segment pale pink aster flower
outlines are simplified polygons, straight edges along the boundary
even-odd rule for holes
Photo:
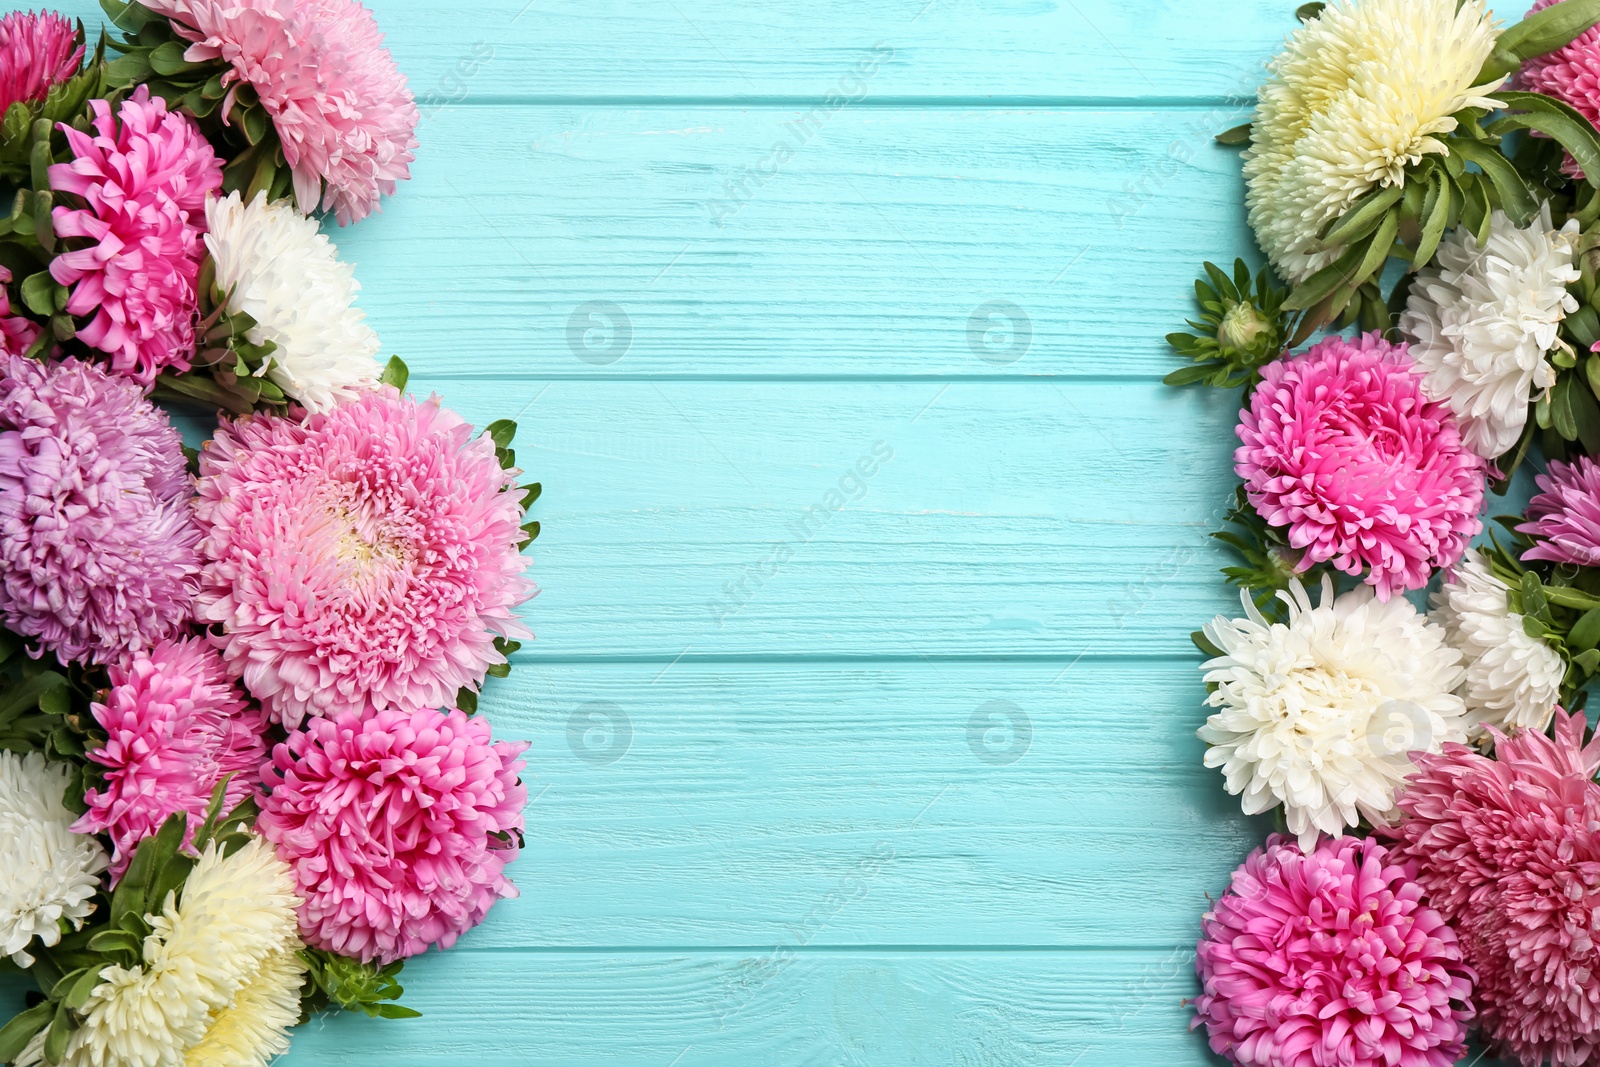
[[[1476,998],[1483,1035],[1497,1050],[1530,1067],[1549,1061],[1561,1065],[1591,1064],[1600,1052],[1600,897],[1600,785],[1593,780],[1600,763],[1600,739],[1584,744],[1585,719],[1557,710],[1554,739],[1524,728],[1508,738],[1495,729],[1493,760],[1464,745],[1447,744],[1441,754],[1417,753],[1418,770],[1397,803],[1405,816],[1385,834],[1395,837],[1394,855],[1413,864],[1429,901],[1461,935],[1466,960],[1478,973]]]
[[[481,922],[495,900],[518,895],[503,869],[520,851],[526,789],[517,777],[526,743],[491,742],[489,723],[454,710],[405,712],[391,709],[366,715],[352,712],[314,720],[276,747],[264,777],[269,789],[256,828],[292,867],[304,904],[299,911],[302,935],[309,944],[366,961],[388,962],[423,952],[430,946],[451,947],[462,933]]]
[[[71,78],[79,72],[84,56],[84,45],[74,24],[61,14],[49,11],[37,13],[16,11],[0,17],[0,116],[16,101],[34,102],[43,100],[53,86]]]
[[[1465,964],[1457,937],[1437,911],[1425,905],[1413,872],[1374,840],[1349,838],[1327,841],[1307,855],[1287,836],[1274,835],[1233,873],[1230,888],[1205,916],[1195,964],[1203,986],[1191,1027],[1206,1026],[1212,1051],[1243,1067],[1450,1067],[1465,1051],[1466,1021],[1472,1018],[1473,972]]]
[[[134,382],[73,358],[49,364],[14,356],[0,359],[0,616],[15,633],[35,638],[63,663],[76,659],[109,664],[131,651],[147,648],[186,622],[198,584],[197,529],[191,510],[192,487],[176,430]]]
[[[220,59],[233,67],[224,84],[252,86],[272,118],[292,174],[300,211],[333,210],[341,226],[365,217],[377,208],[380,195],[392,195],[398,180],[409,178],[419,114],[403,74],[398,70],[370,11],[355,0],[150,0],[145,6],[172,19],[179,34],[194,42],[184,55],[192,62]]]
[[[1289,545],[1304,552],[1299,569],[1327,562],[1346,574],[1365,577],[1380,599],[1426,586],[1435,568],[1453,568],[1482,527],[1478,516],[1484,497],[1486,464],[1466,447],[1450,409],[1425,397],[1422,376],[1403,345],[1390,345],[1376,331],[1354,340],[1331,336],[1302,355],[1267,365],[1236,430],[1243,444],[1235,452],[1235,470],[1245,482],[1249,500],[1268,524],[1286,529]]]
[[[489,667],[505,662],[494,638],[529,636],[513,610],[534,592],[523,572],[520,493],[510,491],[516,472],[501,469],[492,441],[433,399],[421,403],[386,386],[303,420],[263,414],[223,425],[202,453],[198,513],[203,530],[203,589],[195,607],[198,619],[218,625],[225,662],[273,716],[292,729],[306,716],[352,710],[454,706],[460,689],[480,687]]]
[[[1577,456],[1571,464],[1551,460],[1547,472],[1536,476],[1536,483],[1541,491],[1531,499],[1526,513],[1528,521],[1518,526],[1517,531],[1538,538],[1536,545],[1522,556],[1523,560],[1540,560],[1589,566],[1600,566],[1600,464],[1586,456]]]
[[[53,212],[55,234],[65,239],[86,238],[93,243],[59,254],[51,263],[52,278],[73,289],[65,310],[75,316],[94,315],[77,333],[78,340],[110,355],[112,368],[147,385],[163,369],[187,370],[193,349],[199,264],[204,254],[205,199],[222,185],[221,163],[192,119],[170,111],[142,85],[112,113],[106,100],[90,101],[96,136],[60,125],[75,159],[48,168],[52,190],[82,198],[85,207],[58,205]]]
[[[189,816],[185,844],[191,843],[218,783],[228,777],[223,810],[229,811],[258,789],[266,755],[264,715],[248,707],[223,668],[219,655],[200,637],[161,641],[149,652],[139,652],[109,668],[111,686],[101,701],[91,704],[92,713],[108,739],[87,755],[100,769],[105,785],[87,791],[88,812],[72,826],[77,833],[109,833],[114,845],[112,872],[119,879],[139,842],[154,834],[169,816],[182,812]]]

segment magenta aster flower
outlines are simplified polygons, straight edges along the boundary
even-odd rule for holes
[[[219,655],[201,637],[160,641],[151,652],[140,652],[109,668],[111,687],[90,710],[108,736],[106,742],[87,756],[103,769],[104,786],[87,791],[88,811],[72,828],[79,833],[108,833],[114,842],[113,873],[119,878],[138,843],[156,832],[168,817],[181,811],[189,814],[188,842],[204,816],[216,785],[229,775],[223,810],[230,810],[259,788],[261,768],[266,756],[264,715],[248,707],[224,671]]]
[[[304,904],[300,911],[301,931],[308,944],[368,961],[388,962],[425,951],[429,946],[451,947],[461,933],[480,923],[496,899],[518,895],[503,869],[520,851],[526,790],[517,777],[526,743],[491,742],[489,724],[462,712],[384,710],[366,716],[353,712],[311,721],[276,748],[264,776],[270,789],[256,827],[293,868]]]
[[[1251,504],[1271,526],[1286,528],[1290,546],[1304,550],[1300,570],[1325,561],[1349,575],[1367,574],[1380,599],[1427,585],[1433,569],[1453,567],[1482,526],[1478,518],[1485,490],[1485,464],[1466,447],[1449,408],[1428,400],[1406,346],[1388,344],[1375,331],[1354,341],[1332,336],[1300,356],[1268,364],[1236,431],[1243,443],[1235,452],[1236,472],[1244,479]]]
[[[354,0],[149,0],[146,6],[173,19],[179,34],[194,42],[185,54],[190,61],[220,59],[233,67],[224,84],[252,86],[272,118],[293,176],[296,198],[302,212],[333,209],[341,226],[365,217],[376,209],[380,195],[393,194],[398,180],[409,178],[419,114],[405,80],[382,43],[383,38],[369,9]]]
[[[12,280],[12,272],[0,265],[0,357],[25,354],[42,331],[39,325],[22,316],[13,315],[7,287]]]
[[[1422,891],[1407,869],[1374,840],[1347,838],[1327,841],[1307,856],[1289,837],[1275,834],[1234,872],[1229,890],[1205,916],[1195,964],[1203,985],[1191,1027],[1206,1026],[1212,1051],[1243,1067],[1448,1067],[1462,1055],[1474,978],[1455,935],[1439,913],[1421,903]]]
[[[0,18],[0,116],[14,103],[42,101],[53,86],[69,79],[79,72],[84,55],[84,46],[73,23],[57,12],[34,13],[17,11]]]
[[[1494,730],[1495,758],[1491,759],[1466,746],[1448,743],[1441,754],[1415,754],[1419,769],[1397,803],[1404,816],[1388,833],[1395,838],[1394,853],[1414,863],[1428,899],[1461,934],[1467,961],[1479,974],[1476,998],[1486,1039],[1528,1067],[1546,1062],[1565,1065],[1591,1063],[1600,1048],[1600,955],[1595,939],[1600,931],[1600,785],[1593,780],[1600,763],[1600,740],[1584,744],[1585,719],[1557,710],[1553,740],[1534,730],[1522,730],[1508,738]]]
[[[1600,466],[1587,456],[1579,456],[1571,464],[1551,460],[1547,472],[1536,476],[1536,483],[1541,491],[1531,499],[1527,512],[1528,521],[1518,526],[1517,531],[1537,537],[1539,542],[1522,556],[1523,560],[1543,560],[1589,566],[1600,565]]]
[[[106,100],[90,101],[97,136],[61,126],[75,159],[48,168],[52,189],[81,198],[83,207],[57,206],[52,213],[57,237],[89,241],[55,257],[51,265],[52,278],[72,288],[66,310],[74,316],[93,316],[77,333],[77,339],[110,355],[113,368],[147,385],[165,367],[186,371],[194,345],[197,275],[203,254],[204,206],[207,196],[221,188],[221,163],[190,118],[170,111],[142,85],[113,115]]]
[[[293,729],[305,715],[350,710],[454,706],[460,688],[481,686],[489,667],[506,661],[494,646],[496,636],[528,637],[512,610],[534,592],[523,572],[520,494],[507,491],[516,475],[499,467],[492,440],[432,399],[422,403],[386,387],[300,421],[264,415],[222,425],[201,456],[199,517],[205,533],[203,589],[196,608],[199,619],[221,625],[220,646],[230,669],[278,720]]]
[[[0,616],[15,633],[35,638],[61,661],[116,662],[124,653],[148,648],[187,620],[198,582],[197,529],[190,508],[191,486],[177,432],[135,383],[74,359],[48,364],[14,356],[0,359]]]

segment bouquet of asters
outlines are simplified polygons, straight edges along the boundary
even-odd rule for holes
[[[0,20],[0,180],[12,209],[0,223],[0,968],[26,971],[38,988],[0,1032],[0,1063],[135,1067],[263,1065],[288,1047],[290,1027],[322,1009],[398,1018],[401,961],[433,946],[448,947],[514,889],[504,870],[522,846],[522,744],[496,740],[475,708],[487,676],[504,676],[525,629],[514,612],[534,593],[522,551],[539,531],[525,516],[540,487],[520,482],[504,420],[478,431],[438,401],[407,395],[404,363],[378,361],[380,342],[353,301],[359,285],[320,223],[360,221],[408,175],[419,112],[370,15],[356,0],[104,0],[111,27],[94,41],[59,14],[14,13]],[[209,439],[189,449],[170,418],[174,406],[202,412]]]
[[[1600,266],[1600,1],[1542,0],[1520,21],[1505,26],[1478,0],[1339,0],[1300,8],[1301,24],[1269,67],[1252,123],[1221,137],[1244,148],[1245,202],[1266,266],[1205,267],[1198,316],[1168,341],[1192,362],[1168,381],[1243,390],[1234,461],[1240,483],[1223,539],[1240,557],[1225,573],[1241,590],[1241,617],[1218,616],[1194,636],[1206,659],[1206,758],[1249,814],[1275,813],[1280,829],[1246,860],[1203,920],[1195,1020],[1215,1052],[1245,1067],[1442,1067],[1462,1059],[1472,1036],[1523,1066],[1592,1064],[1600,1054],[1600,751],[1579,711],[1600,664]],[[1485,531],[1486,503],[1525,462],[1540,470],[1528,510]]]

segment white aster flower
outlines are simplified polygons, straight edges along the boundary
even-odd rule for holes
[[[263,1067],[289,1048],[288,1030],[298,1022],[301,1011],[301,992],[307,966],[296,947],[268,956],[251,980],[240,989],[230,1006],[213,1015],[205,1037],[187,1052],[184,1067]]]
[[[286,1010],[291,991],[298,998],[301,970],[293,960],[301,946],[296,919],[297,898],[292,872],[264,840],[256,838],[226,858],[212,843],[203,851],[183,886],[181,901],[170,893],[159,914],[146,916],[153,928],[143,945],[142,963],[131,968],[106,966],[83,1011],[83,1025],[71,1035],[62,1067],[260,1067],[287,1046],[286,1030],[299,1016]],[[18,1067],[36,1067],[43,1062],[42,1034],[35,1038],[17,1061]],[[228,1050],[214,1058],[194,1051],[204,1048]]]
[[[1514,446],[1522,434],[1534,388],[1544,391],[1555,383],[1555,372],[1544,356],[1558,344],[1559,324],[1580,305],[1565,287],[1581,277],[1574,262],[1579,222],[1571,220],[1559,231],[1553,230],[1547,204],[1539,218],[1519,230],[1498,210],[1492,214],[1487,245],[1480,248],[1473,233],[1461,226],[1443,240],[1433,264],[1418,273],[1399,324],[1425,377],[1424,388],[1431,398],[1448,405],[1459,419],[1467,445],[1484,458],[1494,459]]]
[[[62,934],[61,919],[78,929],[91,912],[101,873],[109,864],[106,854],[96,839],[69,829],[77,817],[63,805],[71,774],[65,767],[47,762],[42,754],[0,751],[0,954],[9,956],[21,966],[31,966],[33,960],[24,949],[37,936],[46,947],[57,944]]]
[[[1289,829],[1308,851],[1323,832],[1336,837],[1364,816],[1370,821],[1384,820],[1393,809],[1395,789],[1413,768],[1409,755],[1413,750],[1439,751],[1443,742],[1465,740],[1464,703],[1455,692],[1464,677],[1459,653],[1448,646],[1444,629],[1427,621],[1404,597],[1379,602],[1369,586],[1335,597],[1327,579],[1317,607],[1299,584],[1280,596],[1288,606],[1288,623],[1268,623],[1244,593],[1245,619],[1218,617],[1204,627],[1205,637],[1224,654],[1203,664],[1206,682],[1216,687],[1206,703],[1217,710],[1197,733],[1209,746],[1204,765],[1223,769],[1229,794],[1241,795],[1244,812],[1256,815],[1283,804]]]
[[[1474,86],[1499,32],[1482,0],[1383,0],[1332,0],[1321,14],[1290,34],[1285,51],[1269,63],[1269,79],[1260,89],[1244,171],[1248,184],[1249,219],[1263,250],[1286,279],[1296,283],[1334,260],[1343,249],[1316,251],[1319,234],[1361,196],[1378,186],[1404,185],[1406,167],[1447,149],[1437,136],[1457,129],[1456,113],[1468,107],[1498,107],[1489,96],[1505,79]]]
[[[1431,596],[1431,619],[1446,630],[1450,643],[1465,657],[1466,677],[1459,692],[1465,701],[1470,732],[1481,736],[1483,726],[1493,726],[1505,731],[1526,728],[1543,731],[1552,720],[1566,666],[1559,653],[1523,629],[1523,616],[1510,610],[1507,585],[1494,576],[1480,553],[1472,550],[1457,568],[1455,577]]]
[[[353,301],[359,288],[352,266],[338,259],[336,248],[313,220],[303,216],[287,201],[269,202],[262,192],[246,205],[236,192],[223,199],[208,199],[206,244],[215,263],[217,288],[229,294],[229,312],[245,312],[259,324],[246,335],[252,343],[275,342],[267,377],[310,411],[320,412],[375,384],[382,370],[375,360],[380,342]]]

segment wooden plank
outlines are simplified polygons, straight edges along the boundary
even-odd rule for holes
[[[1294,26],[1293,7],[1276,0],[1235,0],[1223,18],[1171,0],[1131,0],[1117,4],[974,3],[969,0],[710,0],[636,0],[622,12],[584,0],[482,0],[460,17],[442,17],[439,6],[418,0],[369,0],[426,114],[466,101],[514,99],[761,98],[777,96],[822,100],[830,93],[879,99],[923,98],[1088,99],[1210,98],[1255,90],[1262,62]],[[60,8],[94,26],[103,17],[93,0],[71,0]]]
[[[314,1022],[300,1031],[283,1066],[387,1063],[426,1067],[470,1063],[548,1067],[750,1067],[757,1064],[791,1067],[879,1067],[889,1064],[1121,1067],[1130,1064],[1210,1064],[1203,1040],[1185,1030],[1190,1013],[1181,1001],[1197,992],[1190,946],[1143,952],[1041,953],[880,952],[788,955],[769,946],[729,953],[682,955],[595,953],[565,955],[458,952],[411,961],[406,967],[407,999],[426,1014],[420,1021],[389,1023],[347,1016]]]
[[[334,235],[365,285],[362,301],[388,349],[417,364],[485,377],[952,376],[1159,377],[1183,365],[1162,340],[1193,314],[1193,282],[1204,258],[1229,262],[1253,249],[1245,223],[1237,150],[1215,145],[1213,135],[1241,119],[1237,108],[1110,110],[848,108],[813,126],[796,107],[649,107],[645,108],[473,108],[451,113],[431,124],[414,177],[377,217]]]
[[[475,947],[760,945],[791,940],[811,945],[1008,945],[1156,947],[1191,938],[1196,918],[1262,832],[1201,763],[1202,688],[1195,655],[1189,662],[1081,662],[1076,665],[939,663],[775,666],[751,664],[524,665],[490,686],[482,706],[498,736],[528,739],[528,848],[512,872],[524,895],[500,904],[467,943]],[[1159,886],[1159,895],[1129,895],[1129,885]]]
[[[1210,537],[1231,501],[1230,439],[1235,395],[1141,383],[1079,383],[1069,390],[1049,383],[517,382],[438,379],[425,382],[478,426],[498,417],[518,418],[517,462],[546,488],[533,513],[543,524],[532,572],[545,590],[525,611],[539,638],[523,651],[529,657],[619,656],[669,660],[681,656],[978,657],[1191,654],[1187,634],[1212,615],[1239,607],[1215,571],[1225,558]]]

